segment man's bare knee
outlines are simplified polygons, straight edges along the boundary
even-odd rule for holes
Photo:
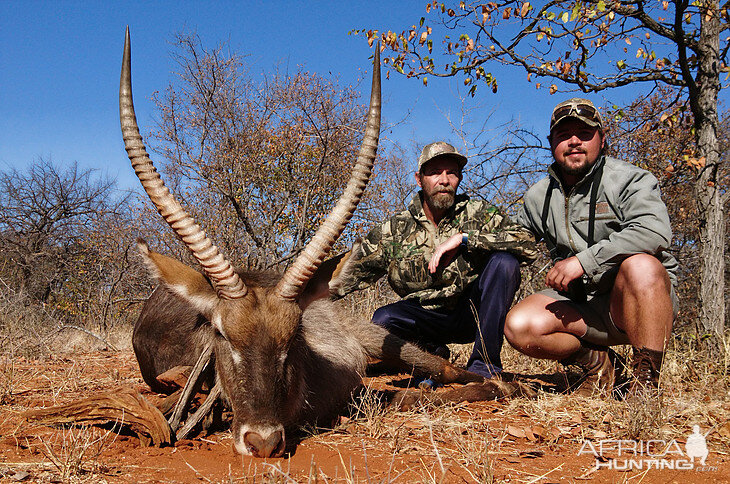
[[[615,283],[617,288],[622,291],[630,291],[637,295],[658,290],[665,290],[668,292],[671,285],[667,271],[658,259],[648,254],[636,254],[624,260],[621,265]]]
[[[530,323],[529,312],[515,307],[507,315],[505,321],[504,333],[507,340],[511,342],[520,340],[530,333]]]
[[[511,345],[517,348],[524,347],[546,333],[550,332],[548,322],[544,313],[544,309],[540,311],[528,305],[517,305],[506,316],[504,332],[506,338]]]

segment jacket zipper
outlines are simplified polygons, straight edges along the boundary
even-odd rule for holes
[[[565,219],[566,231],[571,248],[574,254],[578,254],[578,250],[574,243],[570,229],[569,214],[569,199],[573,192],[574,186],[567,195],[566,195],[563,189],[563,193],[565,202]],[[562,185],[561,188],[562,191]]]

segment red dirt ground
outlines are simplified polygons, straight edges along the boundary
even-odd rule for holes
[[[0,407],[0,482],[401,482],[637,482],[648,483],[730,482],[730,459],[725,435],[708,436],[709,455],[704,468],[618,471],[606,467],[623,462],[612,449],[602,453],[607,457],[598,462],[587,450],[579,455],[587,439],[594,444],[610,438],[601,428],[586,423],[589,419],[578,407],[561,409],[559,417],[546,424],[504,402],[481,402],[403,412],[386,411],[344,420],[335,430],[321,431],[302,440],[289,458],[265,460],[235,455],[228,430],[179,442],[172,448],[141,447],[137,437],[113,434],[94,428],[52,428],[30,423],[21,416],[25,410],[62,404],[89,395],[124,387],[145,390],[133,355],[129,352],[112,353],[100,352],[62,356],[43,361],[0,360],[3,380]],[[689,429],[676,439],[676,449],[684,451]],[[388,383],[384,377],[376,377],[378,386]],[[687,457],[674,453],[668,461]]]

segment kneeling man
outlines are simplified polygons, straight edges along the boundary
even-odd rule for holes
[[[657,180],[651,173],[636,166],[604,155],[605,142],[602,118],[589,100],[574,98],[556,105],[551,116],[549,139],[554,160],[548,171],[549,176],[532,186],[524,196],[524,205],[516,220],[545,241],[554,264],[545,279],[549,288],[525,299],[513,307],[506,319],[505,334],[511,345],[521,352],[532,357],[561,360],[564,364],[578,366],[584,373],[579,393],[589,393],[599,389],[611,392],[618,371],[615,354],[607,348],[612,345],[629,344],[633,345],[632,376],[629,394],[654,394],[658,386],[660,368],[678,304],[675,292],[677,261],[667,250],[672,237],[667,208],[661,199]]]

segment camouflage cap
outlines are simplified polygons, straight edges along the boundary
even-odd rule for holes
[[[454,159],[458,162],[460,168],[463,168],[467,162],[467,158],[458,152],[455,147],[448,143],[440,141],[428,144],[424,147],[418,159],[418,171],[420,172],[423,166],[428,162],[438,157],[450,157]]]
[[[579,98],[572,98],[556,105],[552,113],[550,121],[550,130],[551,132],[558,123],[569,117],[575,118],[593,127],[597,127],[603,131],[603,123],[600,113],[590,100]]]

